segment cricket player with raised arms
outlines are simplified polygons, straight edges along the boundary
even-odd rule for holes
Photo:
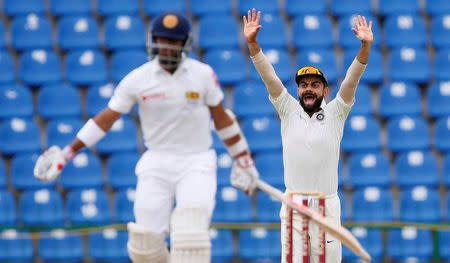
[[[135,167],[135,172],[138,177],[134,207],[135,222],[127,223],[129,237],[127,247],[132,263],[209,263],[211,259],[211,244],[208,230],[215,203],[217,185],[216,170],[216,152],[212,149],[211,116],[218,135],[235,161],[231,178],[232,185],[250,194],[255,188],[255,180],[259,177],[245,139],[234,115],[230,110],[225,109],[222,102],[224,95],[214,72],[210,66],[188,57],[191,44],[191,23],[184,14],[174,11],[165,11],[153,19],[147,42],[151,60],[128,74],[117,86],[107,106],[104,110],[91,119],[81,128],[73,142],[62,149],[53,145],[39,157],[34,170],[35,177],[44,182],[56,179],[64,167],[81,148],[94,146],[120,117],[130,111],[137,102],[139,106],[139,119],[145,143],[147,149]],[[164,240],[170,232],[170,253]]]
[[[355,28],[351,29],[362,43],[356,57],[348,69],[344,79],[335,98],[328,103],[323,100],[329,93],[328,83],[325,74],[315,67],[306,66],[298,70],[295,76],[295,80],[298,86],[297,90],[298,100],[289,94],[261,49],[257,41],[257,34],[262,27],[260,23],[261,12],[254,9],[248,11],[248,15],[243,17],[244,28],[243,32],[248,45],[251,58],[269,93],[269,98],[276,110],[281,120],[281,131],[283,150],[284,177],[286,188],[286,194],[293,192],[322,192],[326,197],[326,217],[340,225],[340,199],[337,194],[338,186],[338,164],[340,152],[340,144],[343,134],[344,123],[355,100],[356,89],[368,62],[371,45],[373,41],[372,22],[367,23],[365,17],[355,16]],[[342,250],[340,241],[327,233],[326,238],[326,263],[341,263]],[[301,218],[298,214],[293,221],[294,234],[293,239],[293,262],[302,262],[302,245],[300,232],[302,228]],[[311,226],[309,232],[311,262],[318,263],[318,226]],[[286,252],[290,244],[286,244],[286,206],[283,205],[280,212],[281,224],[282,262],[286,262]],[[308,206],[316,210],[318,205],[316,199],[310,199]],[[301,39],[301,36],[292,36]]]

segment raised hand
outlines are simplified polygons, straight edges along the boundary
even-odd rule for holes
[[[247,42],[255,42],[256,40],[256,36],[258,32],[261,28],[262,26],[258,23],[260,23],[261,12],[259,10],[256,14],[256,11],[253,7],[252,11],[248,10],[248,12],[247,17],[243,15],[244,31],[244,37],[246,38]]]
[[[356,29],[352,27],[352,30],[355,34],[358,39],[363,43],[369,43],[369,44],[373,42],[372,24],[371,20],[368,25],[366,19],[364,16],[357,15],[354,19]]]

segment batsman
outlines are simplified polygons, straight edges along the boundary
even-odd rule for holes
[[[260,23],[261,12],[253,9],[243,18],[244,34],[254,66],[264,82],[269,93],[269,98],[276,110],[281,120],[281,132],[283,148],[284,180],[287,194],[294,192],[321,192],[325,194],[325,216],[340,225],[340,200],[337,194],[338,186],[338,164],[340,152],[340,144],[343,134],[344,123],[355,101],[355,91],[368,62],[371,45],[373,41],[372,22],[367,23],[365,17],[355,16],[355,28],[351,29],[362,43],[355,58],[349,68],[335,98],[327,104],[324,99],[329,93],[329,89],[327,79],[324,73],[315,67],[307,66],[301,68],[296,72],[295,81],[298,86],[297,90],[298,100],[290,95],[276,74],[273,67],[262,51],[257,41],[257,34],[262,27]],[[287,262],[286,253],[291,245],[293,246],[293,262],[302,262],[303,254],[301,235],[302,219],[299,215],[294,216],[293,223],[294,232],[293,241],[286,241],[286,206],[283,205],[280,212],[281,224],[282,262]],[[342,249],[340,241],[327,233],[326,238],[326,263],[341,263]],[[318,226],[311,226],[307,234],[309,241],[311,262],[317,263],[319,250],[318,233]],[[318,207],[318,201],[311,198],[307,205],[316,211]],[[301,38],[301,35],[293,37]]]

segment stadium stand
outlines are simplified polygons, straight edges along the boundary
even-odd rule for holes
[[[231,1],[213,0],[191,0],[190,2],[191,6],[190,7],[192,12],[194,16],[199,17],[201,17],[205,15],[216,15],[231,14],[232,12],[232,8]]]
[[[316,49],[321,48],[332,48],[334,41],[332,31],[332,26],[331,22],[329,18],[323,14],[316,15],[309,15],[299,16],[295,17],[292,23],[293,36],[303,36],[301,37],[297,37],[293,39],[293,44],[297,49],[314,48]]]
[[[428,125],[422,117],[415,117],[404,116],[395,118],[389,120],[387,124],[387,147],[393,152],[397,152],[417,150],[428,150],[430,145],[430,136],[428,129]]]
[[[34,166],[38,157],[38,154],[24,153],[15,155],[11,162],[11,166],[10,170],[11,178],[10,182],[13,187],[17,190],[37,190],[43,188],[54,188],[56,182],[49,182],[43,183],[34,178],[33,173]]]
[[[146,15],[151,17],[155,17],[158,14],[164,11],[168,10],[172,10],[181,12],[185,12],[186,10],[185,1],[183,0],[173,0],[169,1],[165,0],[143,0],[143,9]]]
[[[340,18],[338,22],[338,42],[339,46],[347,50],[350,49],[357,49],[360,45],[360,41],[354,37],[354,32],[348,29],[355,28],[354,18],[356,17],[356,12],[352,12],[351,14],[348,14]],[[380,24],[377,18],[373,16],[368,13],[367,12],[365,16],[367,21],[372,21],[372,31],[374,36],[374,40],[372,44],[371,58],[371,64],[373,59],[372,55],[372,51],[379,47],[382,42],[383,36],[380,32]],[[354,0],[350,0],[350,1],[354,2]],[[361,3],[365,3],[362,0]]]
[[[62,119],[58,119],[52,120],[48,122],[46,128],[47,148],[51,147],[52,145],[56,145],[62,148],[71,143],[75,137],[79,129],[83,126],[83,122],[78,118],[66,118]]]
[[[400,219],[404,222],[432,223],[440,222],[442,217],[440,206],[440,201],[439,194],[436,190],[422,186],[417,186],[410,190],[402,191],[399,198],[400,206]]]
[[[288,53],[283,49],[266,49],[264,52],[267,58],[273,66],[276,71],[279,78],[283,83],[290,83],[292,80],[292,76],[295,75],[292,71],[292,65],[290,57]],[[252,80],[261,83],[262,89],[260,87],[260,90],[264,91],[264,94],[267,94],[265,86],[261,81],[261,78],[258,73],[255,67],[252,65],[251,67],[250,76]],[[260,102],[261,104],[261,99]]]
[[[10,16],[14,16],[25,15],[31,13],[43,14],[45,11],[45,5],[44,0],[4,0],[3,3],[3,10],[6,15]]]
[[[85,50],[83,51],[73,51],[69,53],[66,58],[66,77],[69,82],[74,85],[92,85],[106,82],[108,78],[107,74],[107,66],[106,59],[103,53],[98,50]]]
[[[450,4],[448,1],[444,0],[427,0],[425,3],[425,8],[426,12],[432,16],[448,14],[450,13]]]
[[[58,38],[58,46],[63,50],[86,49],[94,48],[98,48],[100,44],[99,35],[99,30],[97,21],[89,15],[84,15],[82,16],[66,16],[62,17],[58,24],[58,30],[57,34]]]
[[[226,50],[212,50],[206,53],[204,57],[204,62],[210,65],[215,71],[217,75],[219,82],[223,85],[234,85],[241,82],[247,78],[247,72],[245,64],[245,60],[243,54],[239,50],[233,49],[228,49]]]
[[[233,159],[228,153],[226,150],[220,150],[222,151],[217,151],[217,178],[218,188],[221,188],[225,186],[230,186],[230,176],[231,170],[233,163]]]
[[[370,88],[369,88],[368,84],[363,83],[359,83],[356,91],[355,98],[358,102],[359,103],[355,103],[350,112],[349,115],[355,115],[372,116],[374,113],[373,104],[373,99]],[[336,98],[336,96],[339,90],[338,86],[332,88],[329,94],[329,101]]]
[[[259,80],[259,81],[248,82],[244,82],[237,85],[233,88],[233,110],[237,117],[241,119],[268,116],[272,117],[276,115],[273,107],[268,99],[268,93],[265,86],[263,82]]]
[[[135,124],[128,116],[123,116],[114,123],[109,131],[103,139],[96,144],[96,149],[98,153],[104,155],[111,154],[117,152],[137,152],[138,148],[137,136],[137,132]]]
[[[362,187],[373,186],[387,188],[391,185],[390,165],[388,157],[384,154],[380,152],[375,153],[365,153],[355,154],[357,153],[351,155],[348,163],[349,171],[348,178],[349,176],[349,184],[356,188]]]
[[[335,1],[331,2],[331,12],[337,16],[341,17],[343,16],[357,14],[355,13],[361,14],[365,14],[370,13],[372,8],[372,4],[370,0],[365,0],[361,1],[357,0],[338,0],[340,1]]]
[[[380,15],[385,16],[401,14],[407,13],[408,14],[414,14],[419,12],[419,1],[417,0],[380,0],[378,3],[378,11]]]
[[[233,187],[229,186],[225,186],[217,190],[216,199],[216,207],[213,214],[212,219],[213,222],[249,222],[253,220],[251,200],[247,197],[245,193]]]
[[[136,186],[137,178],[134,172],[134,168],[136,164],[140,157],[138,153],[126,152],[117,152],[119,153],[112,154],[108,160],[107,169],[108,173],[107,180],[109,185],[113,188],[117,190],[124,189]]]
[[[52,15],[56,16],[79,15],[87,15],[91,13],[92,11],[91,1],[89,0],[51,0],[50,2],[49,11],[50,11]]]
[[[14,229],[4,229],[0,234],[1,238],[0,239],[0,261],[7,262],[31,262],[33,258],[33,247],[31,237],[29,233],[23,231],[19,232]]]
[[[417,85],[413,83],[396,82],[392,82],[387,84],[382,85],[379,91],[379,105],[384,105],[379,108],[379,113],[381,117],[386,118],[399,117],[403,115],[414,116],[420,116],[421,112],[421,97],[419,89]]]
[[[13,227],[17,225],[17,219],[18,219],[15,202],[13,195],[8,191],[4,189],[0,189],[0,226],[5,227]],[[1,238],[0,241],[1,243]]]
[[[145,31],[145,27],[143,22],[138,16],[120,15],[108,17],[104,24],[104,43],[106,48],[110,50],[127,49],[137,49],[144,50],[146,37]]]
[[[312,66],[318,68],[325,74],[330,85],[334,84],[338,79],[338,72],[336,57],[333,51],[325,48],[321,49],[314,48],[305,50],[299,52],[296,57],[296,63],[298,69],[307,65]]]
[[[236,20],[232,16],[225,14],[222,15],[219,14],[215,15],[206,15],[202,17],[199,21],[198,26],[198,44],[200,49],[207,51],[214,49],[234,49],[239,47],[239,26]]]
[[[313,14],[315,15],[324,14],[326,13],[327,5],[327,4],[325,0],[319,0],[315,1],[313,5],[311,4],[310,4],[309,0],[287,0],[283,2],[285,3],[284,10],[289,16],[293,17]]]
[[[450,155],[448,152],[444,157],[442,163],[443,163],[442,174],[443,175],[442,178],[444,185],[448,187],[449,185],[450,187]],[[450,220],[450,217],[447,218]],[[450,204],[449,202],[448,204]]]
[[[443,152],[449,152],[450,150],[450,116],[448,117],[444,117],[437,120],[435,127],[435,148],[440,151]]]
[[[281,207],[281,203],[277,200],[274,199],[268,195],[264,193],[259,193],[256,198],[257,217],[257,221],[262,222],[280,222],[280,218],[278,213],[274,212],[275,211],[280,211]]]
[[[398,185],[403,188],[408,188],[419,185],[424,185],[430,187],[436,187],[438,183],[438,174],[437,161],[435,157],[430,152],[426,151],[413,151],[409,152],[400,153],[395,161],[396,171],[396,180]]]
[[[16,78],[16,73],[13,58],[9,52],[2,50],[0,50],[0,69],[2,73],[1,75],[0,73],[0,83],[2,86],[8,84],[13,84]]]
[[[126,231],[118,231],[112,228],[108,228],[100,232],[91,232],[88,236],[88,253],[90,257],[96,261],[105,262],[127,262],[129,259],[128,255],[127,248],[128,235]]]
[[[29,190],[24,192],[21,196],[19,201],[20,213],[20,217],[24,225],[30,227],[34,226],[47,227],[62,227],[65,222],[65,216],[62,198],[60,194],[54,190],[50,189],[42,189],[38,190]]]
[[[121,15],[128,14],[134,15],[138,13],[139,7],[139,1],[137,0],[129,0],[125,1],[121,0],[98,0],[97,3],[97,11],[100,15],[105,16]]]
[[[432,76],[432,69],[430,63],[430,59],[429,54],[422,48],[402,47],[400,48],[392,49],[391,52],[388,63],[388,76],[390,80],[395,82],[404,81],[409,82],[407,81],[415,82],[421,84],[427,83]]]
[[[352,234],[356,237],[361,244],[368,252],[371,256],[372,262],[382,262],[381,260],[383,259],[384,253],[382,234],[379,229],[369,229],[361,227],[355,227],[351,229]],[[344,245],[342,251],[342,256],[344,260],[351,262],[357,262],[360,260],[359,257],[352,252]]]
[[[67,204],[66,208],[68,218],[72,226],[85,226],[106,225],[111,223],[111,214],[107,194],[103,190],[93,189],[89,189],[85,188],[80,190],[74,190],[68,193],[67,198]]]
[[[212,255],[212,262],[219,263],[230,262],[235,254],[233,246],[233,239],[231,230],[214,229],[210,229],[209,235],[211,240],[212,246],[211,257]]]
[[[439,50],[436,54],[434,67],[437,69],[435,73],[437,82],[438,81],[446,81],[450,80],[450,48],[448,49],[443,49]]]
[[[7,186],[7,182],[6,171],[3,159],[0,159],[0,192],[1,190],[1,189],[5,189]]]
[[[430,35],[431,33],[431,44],[437,49],[444,49],[450,47],[450,15],[450,9],[449,11],[447,15],[443,15],[437,16],[432,17],[431,24]],[[442,2],[441,7],[443,4]],[[449,4],[449,10],[450,8]],[[429,2],[428,0],[427,3]]]
[[[97,84],[92,86],[88,88],[86,96],[86,111],[89,116],[94,116],[106,107],[110,99],[113,94],[115,86],[111,83],[105,83],[103,84]]]
[[[39,244],[38,253],[41,258],[47,262],[78,262],[82,260],[84,255],[83,254],[84,252],[82,242],[82,236],[78,233],[68,233],[62,229],[55,229],[50,232],[50,237],[43,236],[39,240]]]
[[[391,49],[397,48],[405,46],[412,47],[416,47],[420,48],[425,46],[427,38],[425,33],[426,29],[424,20],[418,15],[391,15],[386,18],[385,25],[385,37],[384,35],[385,44]]]
[[[49,49],[53,46],[52,31],[50,22],[44,16],[32,13],[25,15],[16,17],[12,20],[11,27],[11,44],[14,49],[19,50],[46,49]],[[12,0],[15,2],[21,2]]]
[[[132,188],[124,189],[118,191],[114,199],[114,201],[115,221],[118,223],[125,224],[129,222],[135,222],[135,220],[133,212],[133,206],[135,198],[135,191],[134,187]]]
[[[428,115],[434,118],[439,117],[444,117],[450,115],[450,81],[441,82],[433,84],[428,88],[426,102],[427,100],[427,109]]]
[[[431,259],[432,255],[432,241],[431,232],[427,230],[419,230],[413,227],[405,227],[401,229],[396,229],[388,231],[386,251],[389,258],[393,260],[402,261],[403,262],[409,258],[417,262],[425,262]]]
[[[124,50],[122,51],[118,51],[113,54],[111,58],[111,64],[110,68],[111,78],[113,82],[118,83],[129,73],[133,70],[145,64],[148,60],[146,52],[142,50]]]
[[[341,149],[345,152],[370,152],[377,151],[381,149],[380,131],[380,127],[378,122],[371,116],[353,115],[349,117],[344,126],[344,133],[343,138],[341,144]]]
[[[392,195],[386,190],[375,187],[367,187],[363,189],[357,190],[353,193],[352,211],[353,213],[353,218],[355,221],[366,222],[394,221],[394,204]]]
[[[278,15],[279,11],[278,2],[277,0],[268,0],[264,1],[254,0],[238,0],[238,3],[237,10],[240,15],[246,15],[248,10],[250,10],[253,8],[258,7],[258,10],[261,10],[261,13],[266,14]]]
[[[26,86],[18,85],[11,84],[0,87],[0,119],[7,119],[16,117],[29,119],[33,116],[34,110],[33,108],[32,93]]]
[[[38,104],[38,113],[42,118],[47,119],[77,118],[81,118],[82,113],[81,104],[81,99],[77,89],[69,85],[60,84],[56,84],[47,85],[43,87],[39,90],[38,99],[37,106]]]
[[[264,117],[260,118],[249,118],[242,121],[241,127],[243,132],[246,136],[250,149],[252,149],[252,152],[257,153],[267,151],[272,151],[281,150],[282,145],[280,135],[280,124],[278,120],[274,117]]]
[[[256,155],[254,159],[256,166],[260,172],[260,176],[263,180],[276,187],[281,189],[284,188],[283,162],[283,157],[281,151],[275,151],[271,152],[263,152]]]
[[[288,45],[286,28],[284,20],[275,14],[264,13],[261,18],[261,24],[264,28],[264,30],[260,32],[262,34],[258,34],[258,41],[262,47],[263,45],[266,51],[270,49],[286,49],[287,45]],[[276,74],[279,74],[278,69]],[[275,35],[278,37],[273,37]]]
[[[61,65],[60,64],[59,59],[55,53],[50,51],[36,49],[31,51],[23,53],[20,59],[19,65],[20,63],[19,72],[20,78],[23,83],[30,86],[39,86],[49,84],[56,82],[60,82],[62,79]]]
[[[258,261],[273,262],[280,261],[281,257],[281,252],[280,231],[276,230],[260,228],[256,228],[251,230],[239,230],[239,254],[241,259],[251,261]]]
[[[41,148],[41,144],[38,125],[34,121],[18,118],[12,118],[7,121],[3,121],[0,126],[0,152],[5,155],[13,155],[18,153],[35,152],[40,152]]]
[[[100,188],[103,184],[102,171],[100,159],[96,156],[89,152],[81,152],[75,156],[73,160],[66,165],[59,178],[60,185],[65,189],[70,190],[74,189],[91,188]]]
[[[363,77],[362,82],[373,84],[378,84],[382,82],[384,78],[384,69],[383,64],[384,64],[382,55],[380,51],[375,47],[371,50],[370,57],[371,62],[366,67]],[[340,71],[344,71],[340,74],[345,77],[346,71],[351,64],[354,60],[357,53],[357,51],[355,48],[351,48],[344,51],[344,68]],[[355,107],[362,103],[358,102],[359,103],[355,103]],[[354,109],[353,107],[352,113]]]

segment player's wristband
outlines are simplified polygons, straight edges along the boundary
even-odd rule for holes
[[[106,132],[97,125],[93,119],[89,119],[87,123],[83,126],[77,134],[77,138],[84,143],[87,147],[91,147],[97,143],[99,141],[105,136]]]
[[[241,153],[247,151],[249,151],[249,148],[246,140],[241,137],[241,139],[237,142],[234,144],[230,146],[226,146],[227,149],[229,153],[232,157],[236,156]]]
[[[62,154],[66,162],[69,162],[76,154],[76,153],[70,145],[68,145],[64,147],[62,151]]]
[[[239,134],[240,134],[240,128],[237,122],[235,121],[233,121],[232,125],[226,127],[219,130],[216,130],[218,137],[223,141],[231,138]]]

